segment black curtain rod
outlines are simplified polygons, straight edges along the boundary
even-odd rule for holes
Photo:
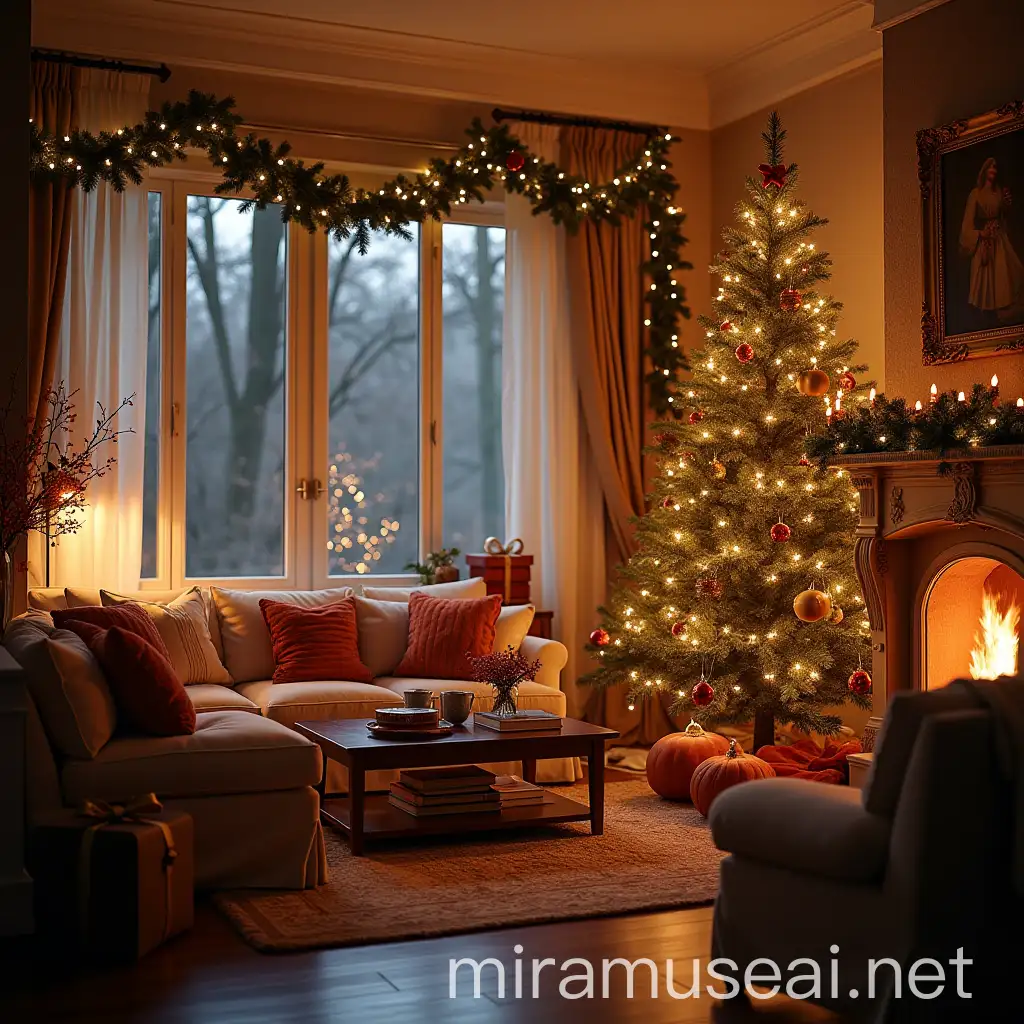
[[[159,66],[138,64],[113,59],[96,57],[52,51],[33,49],[31,53],[32,60],[81,67],[103,69],[123,73],[143,74],[158,77],[161,82],[166,82],[171,75],[171,70],[163,62]]]
[[[600,128],[645,135],[659,134],[662,129],[655,125],[602,119],[561,115],[526,110],[512,111],[494,107],[491,114],[495,121],[514,120],[546,124]]]

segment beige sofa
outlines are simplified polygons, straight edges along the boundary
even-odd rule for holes
[[[273,659],[267,630],[258,613],[259,594],[216,589],[205,592],[210,638],[231,678],[230,684],[200,682],[185,687],[198,715],[193,736],[162,738],[114,736],[91,757],[63,755],[44,706],[29,717],[29,815],[60,805],[72,805],[86,797],[117,801],[151,790],[169,806],[190,812],[195,819],[197,883],[205,887],[306,887],[325,881],[326,869],[315,787],[322,775],[320,750],[291,728],[297,721],[321,719],[371,719],[377,707],[401,705],[406,688],[474,689],[477,710],[491,707],[489,686],[459,681],[383,676],[370,683],[336,680],[273,684]],[[48,626],[39,613],[70,606],[100,604],[99,591],[48,589],[30,590],[31,622],[15,620],[4,639],[9,650],[29,671],[32,692],[33,645],[43,640]],[[542,663],[536,681],[521,686],[519,706],[566,714],[565,696],[558,687],[567,652],[560,643],[527,636],[521,642],[525,655]],[[538,763],[538,779],[549,782],[572,782],[582,774],[575,758]],[[335,599],[348,590],[278,593],[267,595],[303,604]],[[345,792],[348,782],[343,766],[328,762],[327,790]],[[145,591],[122,596],[149,602],[169,603],[183,593]],[[370,773],[368,787],[384,789],[395,773]],[[519,772],[522,764],[511,762],[490,766],[498,771]]]

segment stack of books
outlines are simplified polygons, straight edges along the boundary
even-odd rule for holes
[[[514,775],[497,776],[492,788],[499,796],[501,809],[542,804],[545,798],[543,789]]]
[[[559,716],[543,710],[521,710],[507,716],[500,716],[490,712],[477,712],[472,716],[475,724],[497,731],[505,732],[526,731],[560,731],[563,719]]]
[[[496,778],[494,774],[479,767],[470,765],[406,770],[401,772],[399,781],[390,785],[389,801],[392,805],[414,816],[434,816],[463,813],[498,812],[501,808],[501,796],[492,788]]]

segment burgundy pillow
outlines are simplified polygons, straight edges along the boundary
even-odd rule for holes
[[[320,680],[342,680],[371,683],[374,676],[360,658],[358,647],[358,631],[355,605],[351,596],[341,601],[312,609],[261,598],[259,605],[270,633],[275,665],[273,683],[283,683]]]
[[[471,678],[471,665],[467,656],[480,656],[492,652],[495,639],[495,624],[501,610],[502,600],[500,595],[491,595],[483,598],[462,600],[429,596],[413,592],[409,601],[409,642],[405,656],[393,672],[395,676],[462,680]]]
[[[194,707],[168,658],[137,634],[117,626],[105,630],[91,623],[71,621],[67,626],[84,639],[102,668],[115,703],[119,721],[132,731],[153,736],[189,735],[195,732],[196,714]]]
[[[72,624],[76,622],[89,623],[104,630],[116,627],[138,635],[156,648],[169,661],[169,652],[151,617],[137,603],[125,603],[111,606],[86,606],[70,609],[56,609],[51,613],[55,626],[77,632]],[[88,637],[79,633],[88,644]]]

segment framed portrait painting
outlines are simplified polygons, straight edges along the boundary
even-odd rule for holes
[[[1024,350],[1024,101],[1013,101],[985,114],[917,132],[918,166],[923,208],[925,288],[922,327],[924,365],[958,361],[1001,351]]]

